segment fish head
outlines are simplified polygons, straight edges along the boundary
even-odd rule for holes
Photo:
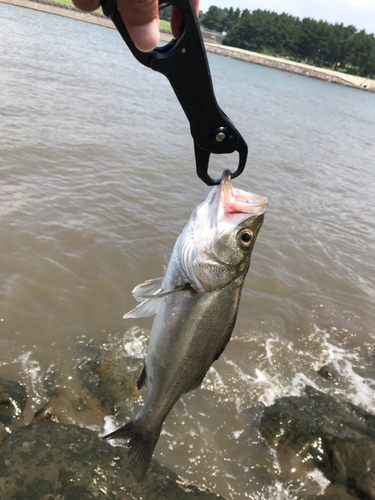
[[[183,271],[192,287],[198,292],[211,292],[245,276],[249,268],[251,255],[256,239],[263,222],[264,214],[268,201],[264,197],[237,189],[232,186],[230,171],[225,169],[222,176],[220,185],[214,187],[204,202],[195,209],[179,239],[179,260]]]

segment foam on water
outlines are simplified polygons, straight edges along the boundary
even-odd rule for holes
[[[41,404],[43,400],[43,396],[41,384],[41,374],[42,372],[40,364],[36,361],[32,359],[33,352],[29,351],[19,356],[18,360],[21,364],[22,368],[22,381],[29,390],[31,389],[32,405],[34,407]]]
[[[123,348],[125,356],[133,357],[139,359],[144,359],[147,353],[148,341],[149,336],[149,332],[148,332],[137,327],[133,327],[126,332],[124,336],[123,343]]]
[[[280,338],[273,336],[264,340],[261,336],[256,341],[258,349],[264,348],[264,358],[260,357],[256,364],[250,362],[245,365],[230,359],[224,354],[223,358],[226,365],[233,369],[237,381],[242,393],[250,393],[255,395],[252,403],[259,403],[269,406],[273,404],[277,398],[285,396],[299,396],[307,384],[317,390],[339,396],[371,412],[375,412],[375,382],[371,377],[361,375],[358,370],[363,368],[366,356],[371,356],[366,352],[365,345],[361,348],[353,348],[348,345],[337,345],[337,338],[333,339],[330,333],[314,325],[313,329],[304,343],[305,349],[300,346],[300,339],[286,343]],[[224,394],[228,391],[228,381],[221,378],[222,384],[215,384],[211,369],[203,386]],[[316,374],[320,368],[328,363],[334,374],[333,382],[324,380]],[[236,410],[241,411],[252,401],[244,397]],[[220,376],[219,370],[215,376]],[[228,397],[235,395],[228,393]]]
[[[101,436],[104,436],[113,432],[118,428],[114,416],[110,415],[108,415],[104,417],[104,421],[103,428],[100,433]],[[108,440],[108,442],[113,444],[115,440]]]
[[[321,336],[323,345],[326,350],[327,362],[331,364],[336,372],[346,381],[347,385],[344,389],[339,387],[335,389],[335,394],[342,394],[346,399],[370,412],[375,413],[375,381],[368,377],[363,377],[356,372],[356,368],[361,367],[363,359],[358,351],[349,350],[335,345],[330,339],[330,334],[326,332],[317,330]]]

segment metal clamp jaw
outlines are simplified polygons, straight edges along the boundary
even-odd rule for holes
[[[194,143],[197,173],[200,179],[208,185],[220,184],[220,179],[212,179],[208,173],[210,153],[220,154],[231,153],[235,151],[239,152],[239,163],[236,171],[232,174],[232,178],[239,176],[244,170],[247,158],[248,149],[245,141],[230,120],[218,105],[214,93],[209,67],[202,37],[193,5],[191,0],[159,0],[159,9],[171,5],[177,7],[182,15],[184,30],[180,37],[171,41],[165,46],[156,48],[150,52],[144,53],[137,49],[132,41],[123,21],[117,6],[116,0],[102,0],[102,6],[104,14],[110,17],[136,59],[144,65],[163,74],[168,78],[181,105],[190,123],[191,131]]]

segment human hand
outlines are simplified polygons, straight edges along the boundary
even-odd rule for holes
[[[159,40],[159,17],[158,0],[118,0],[118,8],[131,38],[138,49],[144,52],[149,52],[155,48]],[[182,16],[176,7],[172,7],[171,24],[172,33],[176,37],[181,35]],[[81,10],[88,12],[94,11],[100,7],[100,0],[72,0],[75,6]],[[199,15],[199,0],[192,0],[197,16]]]

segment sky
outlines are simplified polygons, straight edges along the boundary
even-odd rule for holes
[[[275,11],[279,13],[285,12],[292,15],[300,18],[309,17],[318,20],[325,20],[331,23],[342,23],[345,25],[354,25],[358,30],[365,29],[367,33],[375,33],[375,0],[200,0],[200,10],[206,11],[211,5],[215,5],[221,8],[228,7],[253,10],[258,9]]]

